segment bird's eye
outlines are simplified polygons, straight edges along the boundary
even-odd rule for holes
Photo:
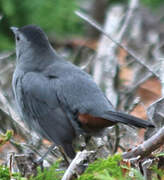
[[[19,36],[17,36],[16,39],[18,42],[20,40]]]

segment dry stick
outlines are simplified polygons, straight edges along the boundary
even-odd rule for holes
[[[93,78],[97,84],[106,87],[105,89],[105,93],[108,99],[110,99],[110,100],[114,106],[116,106],[118,97],[114,87],[114,77],[116,77],[117,71],[117,62],[115,56],[115,52],[117,47],[115,43],[114,43],[105,36],[102,33],[101,39],[100,37],[98,48],[97,46],[97,51],[96,56],[94,60],[95,61],[93,69]],[[108,11],[104,25],[104,29],[107,33],[109,30],[110,34],[112,34],[114,36],[120,37],[117,32],[120,26],[120,21],[121,23],[122,18],[121,14],[123,13],[123,8],[120,6],[115,6],[109,11]],[[113,24],[111,20],[113,20],[115,21],[114,26],[113,25]],[[102,80],[104,81],[102,84]],[[111,28],[112,26],[113,26],[113,28]]]
[[[114,147],[112,154],[116,153],[119,146],[120,140],[120,133],[119,126],[117,125],[115,125],[115,137],[116,135]]]
[[[4,72],[9,72],[10,69],[13,69],[13,64],[9,63],[11,64],[8,64],[7,66],[0,70],[0,75],[6,73]]]
[[[129,11],[127,13],[126,18],[122,27],[119,33],[117,41],[121,42],[122,39],[124,34],[125,33],[130,22],[133,14],[136,9],[138,6],[138,0],[131,0],[129,4],[129,9],[128,7]]]
[[[160,76],[161,88],[162,98],[164,95],[164,56],[163,58],[159,58],[160,62],[160,69],[159,67],[160,72]]]
[[[121,156],[125,159],[130,159],[135,157],[140,156],[140,158],[142,158],[149,155],[154,151],[160,147],[160,146],[164,145],[164,127],[162,127],[157,133],[147,140],[145,141],[137,147],[136,147],[130,151],[128,152],[126,152]]]
[[[131,92],[133,92],[142,84],[146,81],[153,76],[152,73],[147,74],[144,78],[143,78],[135,84],[133,85],[131,86],[133,87],[128,87],[123,90],[120,91],[120,94],[124,94],[128,95],[133,93]],[[122,99],[123,99],[126,97],[124,96]]]
[[[0,100],[2,104],[3,102],[4,108],[2,106],[0,107],[2,111],[6,113],[7,115],[13,119],[18,126],[19,129],[23,129],[25,131],[22,131],[23,135],[25,135],[25,137],[31,138],[31,134],[28,129],[24,126],[20,119],[18,115],[13,109],[9,103],[6,97],[3,95],[2,90],[1,88],[0,91]]]
[[[141,59],[144,59],[140,57],[138,58],[136,54],[130,50],[130,49],[119,42],[115,40],[112,38],[111,37],[108,33],[104,31],[102,27],[93,19],[80,11],[75,11],[76,15],[77,15],[87,22],[101,32],[105,35],[119,47],[123,49],[128,52],[128,54],[132,57],[140,64],[146,68],[153,74],[158,78],[159,78],[159,76],[155,71],[154,73],[153,69],[144,63],[144,60]]]
[[[117,102],[117,94],[115,91],[114,86],[113,79],[116,75],[117,68],[116,67],[117,65],[115,57],[114,59],[115,53],[115,49],[116,51],[117,46],[113,41],[109,40],[110,39],[103,35],[102,34],[99,44],[96,57],[95,58],[95,62],[94,66],[93,77],[95,81],[97,84],[101,84],[101,81],[103,77],[106,79],[105,84],[106,89],[105,94],[106,92],[108,98],[112,101],[113,105],[116,106]],[[129,24],[132,18],[132,16],[135,10],[138,6],[138,0],[131,0],[129,4],[129,7],[123,24],[117,35],[116,34],[117,31],[120,26],[121,17],[120,13],[122,13],[122,7],[120,10],[120,6],[116,6],[115,9],[113,8],[108,12],[106,16],[106,20],[103,28],[105,32],[110,32],[111,36],[114,35],[116,37],[117,41],[121,42]],[[113,27],[112,29],[111,26],[112,26],[111,19],[113,15],[118,24]],[[112,12],[116,13],[117,11],[117,16],[114,16]],[[105,70],[104,71],[104,66],[106,66]],[[108,75],[105,73],[110,72]]]
[[[63,180],[70,180],[74,175],[79,165],[81,165],[81,163],[85,160],[93,153],[95,152],[93,151],[87,151],[85,150],[81,152],[78,152],[76,156],[71,163],[65,173],[62,179]]]
[[[3,102],[4,106],[5,107],[2,106],[0,107],[2,111],[14,120],[18,125],[19,128],[20,126],[21,130],[23,128],[24,130],[24,127],[26,132],[26,129],[23,124],[22,122],[21,124],[21,121],[18,115],[17,114],[10,105],[7,99],[3,94],[1,88],[0,90],[0,100],[2,104]],[[28,130],[27,131],[28,133]]]
[[[150,73],[146,75],[144,76],[146,77],[144,77],[133,86],[130,88],[126,88],[128,89],[124,90],[124,93],[130,93],[134,91],[142,84],[150,78],[152,77],[152,74]]]
[[[4,60],[15,54],[15,52],[7,52],[9,53],[0,54],[0,60]]]
[[[121,42],[123,38],[123,36],[125,33],[132,18],[132,16],[134,12],[138,6],[138,0],[131,0],[129,4],[129,9],[126,16],[124,23],[118,35],[117,40],[117,41]],[[115,132],[116,138],[114,148],[113,150],[113,154],[116,153],[119,146],[120,140],[119,133],[120,135],[119,130],[119,126],[116,125],[115,128]]]

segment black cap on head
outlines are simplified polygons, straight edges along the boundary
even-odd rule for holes
[[[39,27],[35,25],[26,25],[28,26],[24,26],[20,28],[19,27],[19,31],[24,34],[24,35],[28,40],[34,44],[39,46],[40,47],[44,47],[48,45],[49,44],[48,39],[46,35],[43,30]]]

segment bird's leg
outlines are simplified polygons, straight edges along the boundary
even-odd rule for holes
[[[38,160],[37,161],[36,163],[39,165],[42,164],[43,161],[46,156],[55,148],[55,144],[53,143],[48,149],[42,157]]]
[[[66,155],[65,154],[65,153],[62,147],[60,146],[58,146],[59,150],[63,157],[67,165],[69,166],[70,163]]]

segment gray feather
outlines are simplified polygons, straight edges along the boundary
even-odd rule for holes
[[[17,28],[14,32],[16,37],[16,47],[17,63],[15,72],[14,72],[12,84],[16,102],[20,116],[29,127],[31,129],[38,132],[40,135],[49,139],[57,144],[62,146],[68,155],[72,158],[75,154],[75,153],[72,147],[72,142],[77,134],[83,133],[78,118],[78,114],[87,114],[114,122],[115,123],[121,122],[122,123],[129,124],[140,127],[144,127],[153,126],[147,122],[143,122],[138,118],[117,112],[115,110],[110,102],[93,80],[90,75],[83,71],[81,69],[58,56],[51,46],[45,33],[39,28],[35,26],[30,25],[21,28]]]

